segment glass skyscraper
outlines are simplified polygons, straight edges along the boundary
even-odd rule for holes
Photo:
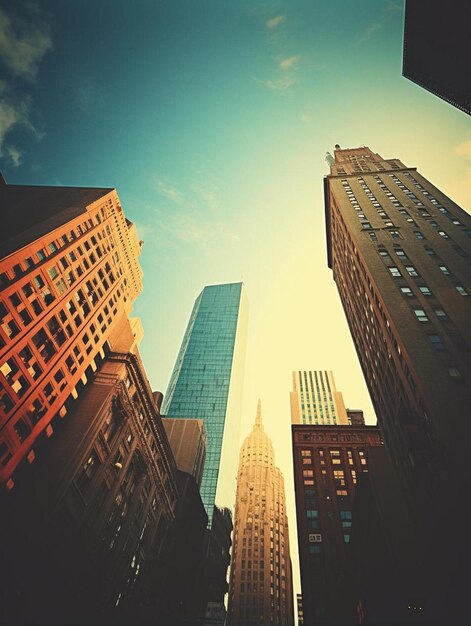
[[[211,524],[215,500],[218,504],[233,507],[239,435],[241,397],[246,338],[247,314],[246,298],[242,283],[232,283],[205,287],[196,300],[170,380],[162,410],[163,414],[173,418],[199,418],[204,420],[207,437],[206,457],[201,486],[201,495]]]

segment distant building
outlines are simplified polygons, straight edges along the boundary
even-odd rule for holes
[[[246,298],[242,283],[206,286],[195,302],[162,406],[162,412],[169,418],[195,418],[204,420],[206,435],[206,456],[201,485],[201,493],[209,519],[208,524],[212,525],[213,508],[218,495],[220,500],[233,501],[234,481],[231,468],[236,466],[236,453],[234,443],[239,438],[240,412],[247,319]],[[221,472],[221,467],[227,467],[227,471]]]
[[[297,594],[297,610],[298,622],[298,626],[303,626],[304,622],[304,618],[302,600],[302,594]]]
[[[178,469],[193,476],[199,489],[200,488],[206,452],[206,438],[204,421],[200,419],[182,419],[168,418],[164,416],[162,420]]]
[[[292,373],[293,390],[290,394],[291,412],[292,423],[331,425],[336,424],[348,424],[348,419],[343,400],[342,394],[336,390],[334,378],[332,371],[298,371]]]
[[[469,0],[454,0],[445,4],[442,0],[406,0],[405,5],[403,64],[403,76],[463,111],[471,115],[471,76],[464,68],[469,56],[469,28]]]
[[[283,476],[275,464],[273,445],[263,429],[260,400],[255,423],[251,432],[246,438],[241,449],[238,472],[233,546],[230,577],[228,621],[231,626],[257,625],[262,626],[274,624],[289,626],[294,624],[292,588],[292,578]]]
[[[139,319],[129,318],[133,302],[142,287],[138,256],[141,248],[134,226],[125,218],[115,189],[47,187],[4,184],[0,184],[0,212],[3,220],[0,235],[0,467],[2,523],[0,529],[2,617],[10,623],[98,623],[131,619],[135,624],[161,612],[163,581],[168,552],[168,532],[174,520],[178,497],[175,464],[137,347],[143,331]]]
[[[384,441],[406,491],[412,519],[416,520],[425,553],[431,561],[423,569],[423,577],[430,576],[429,599],[437,620],[459,620],[466,614],[463,563],[468,559],[457,554],[471,555],[469,535],[460,505],[471,476],[468,460],[471,423],[467,417],[471,403],[471,361],[469,357],[471,342],[471,216],[415,170],[396,159],[384,159],[366,147],[334,151],[335,163],[325,181],[325,199],[328,258],[376,413]],[[437,536],[447,536],[453,545],[437,554]]]
[[[378,428],[374,426],[334,425],[323,426],[293,423],[292,428],[293,456],[298,538],[304,623],[308,624],[327,623],[346,623],[352,618],[353,602],[349,579],[350,565],[348,550],[351,534],[353,505],[356,485],[359,474],[368,470],[368,448],[382,445]]]

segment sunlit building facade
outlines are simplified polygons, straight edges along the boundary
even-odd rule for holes
[[[0,340],[1,437],[2,523],[0,530],[2,561],[1,608],[9,623],[37,621],[44,623],[100,623],[132,617],[136,623],[160,611],[168,532],[174,520],[178,495],[175,463],[137,347],[143,331],[139,320],[127,317],[141,288],[140,246],[134,226],[124,217],[116,190],[8,185],[0,186],[1,213],[5,220],[0,242],[1,318]]]
[[[291,412],[292,423],[329,425],[338,424],[348,424],[348,418],[341,393],[336,390],[335,383],[332,371],[298,371],[292,373],[293,390],[290,394]]]
[[[2,220],[0,244],[0,482],[10,488],[14,487],[14,472],[21,462],[34,462],[36,441],[53,436],[55,423],[65,418],[69,403],[74,401],[93,375],[104,356],[107,341],[121,315],[130,313],[133,301],[142,289],[142,272],[138,263],[140,245],[134,226],[124,216],[116,190],[112,189],[10,185],[0,182],[0,197]]]
[[[448,589],[447,594],[431,591],[430,602],[446,597],[443,615],[457,607],[464,595],[460,586],[465,577],[457,553],[469,550],[468,532],[460,510],[462,494],[469,483],[468,445],[471,427],[468,416],[471,403],[471,216],[413,168],[405,165],[398,159],[384,159],[366,147],[343,150],[336,146],[334,162],[325,181],[325,199],[328,263],[332,270],[385,443],[399,473],[424,541],[424,553],[431,559],[423,574],[434,571],[430,589],[442,585]],[[440,534],[460,543],[460,548],[446,550],[436,559],[436,539]]]
[[[161,411],[169,418],[195,418],[204,420],[206,435],[206,455],[201,485],[201,493],[211,526],[214,505],[216,500],[221,504],[232,504],[234,488],[234,470],[236,466],[236,453],[234,443],[239,438],[240,408],[246,336],[247,312],[246,298],[242,283],[206,286],[195,302],[169,384]]]
[[[230,626],[241,625],[263,626],[275,624],[290,626],[294,624],[292,588],[292,577],[283,475],[275,463],[273,445],[263,429],[260,400],[254,426],[245,440],[240,451],[234,523],[234,530],[229,592],[228,618]]]

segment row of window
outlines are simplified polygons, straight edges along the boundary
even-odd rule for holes
[[[111,198],[95,215],[89,218],[81,224],[77,225],[75,229],[71,229],[68,233],[64,233],[61,237],[48,244],[47,248],[40,248],[31,256],[25,258],[22,262],[15,264],[10,272],[8,271],[0,273],[0,288],[4,287],[12,280],[19,278],[33,267],[46,259],[46,257],[57,253],[60,248],[67,246],[73,241],[85,234],[89,230],[95,226],[93,219],[95,219],[97,224],[101,224],[102,220],[106,218],[105,205],[112,206]]]

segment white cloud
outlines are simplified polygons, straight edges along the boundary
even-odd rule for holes
[[[155,190],[161,195],[169,199],[178,204],[180,204],[184,201],[184,197],[182,193],[174,186],[169,183],[165,180],[154,176],[152,181],[152,185]]]
[[[272,29],[278,27],[278,26],[286,21],[286,17],[283,15],[279,15],[275,17],[270,19],[266,22],[266,24],[267,28]]]
[[[14,167],[18,167],[21,163],[23,155],[23,154],[20,150],[13,146],[6,146],[5,151],[10,160]]]
[[[279,64],[280,68],[284,70],[286,70],[294,67],[298,62],[300,58],[300,56],[299,55],[295,55],[281,60]]]
[[[0,7],[0,58],[3,62],[14,74],[31,81],[36,80],[40,62],[44,55],[53,48],[49,27],[44,24],[30,24],[15,22]]]
[[[279,78],[272,80],[265,80],[255,79],[258,83],[273,91],[283,91],[287,89],[296,82],[295,76],[290,75],[286,75]]]
[[[376,22],[371,24],[366,28],[366,29],[363,34],[358,41],[358,43],[362,43],[368,41],[373,35],[375,33],[378,31],[384,26],[384,22]]]
[[[22,155],[17,149],[12,146],[6,146],[5,139],[8,133],[17,125],[22,125],[32,131],[37,138],[41,138],[41,135],[33,125],[30,119],[30,100],[27,98],[20,102],[15,103],[9,98],[4,96],[5,91],[4,89],[0,103],[0,157],[4,154],[8,156],[15,166],[19,166]]]

